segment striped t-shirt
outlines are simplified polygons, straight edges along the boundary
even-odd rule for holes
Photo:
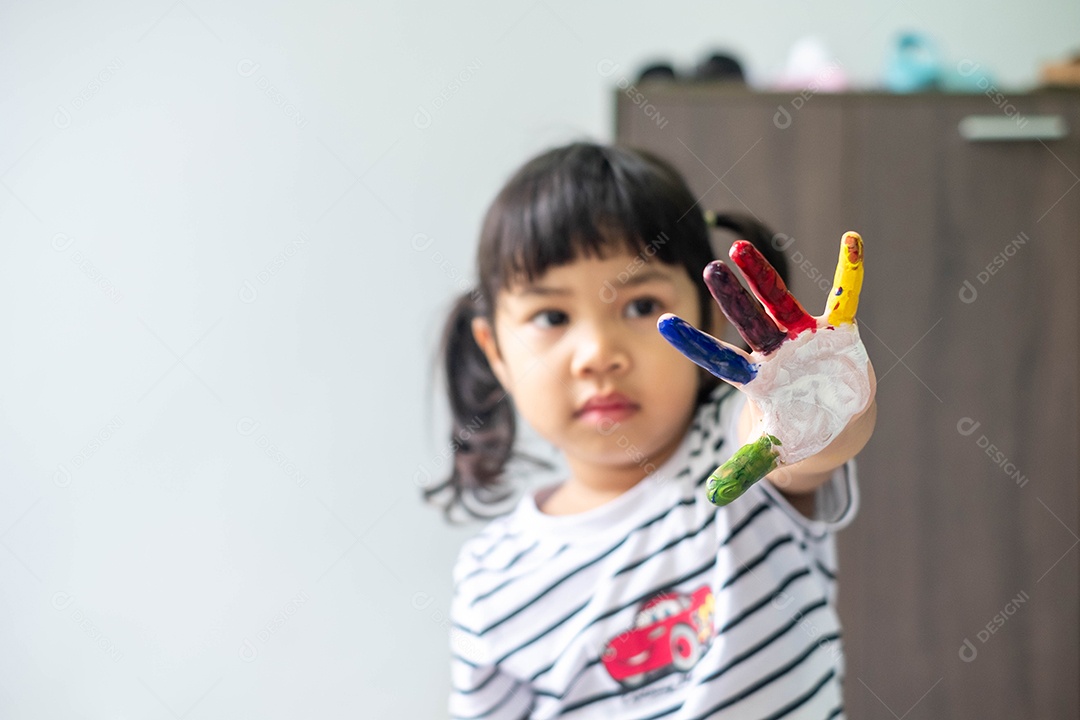
[[[718,509],[704,495],[705,478],[734,452],[735,425],[746,396],[723,384],[699,410],[676,454],[630,490],[600,507],[575,515],[548,516],[538,510],[536,492],[525,496],[512,513],[494,521],[462,548],[454,572],[450,715],[456,718],[668,718],[843,718],[842,689],[844,666],[836,602],[834,531],[851,522],[859,502],[853,461],[841,468],[816,493],[816,519],[808,519],[792,507],[769,481],[760,481],[730,505]]]

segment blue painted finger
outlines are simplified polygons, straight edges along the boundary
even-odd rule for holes
[[[663,315],[658,322],[658,329],[665,339],[690,360],[724,380],[740,384],[745,384],[756,378],[758,366],[730,348],[726,347],[714,338],[674,315]]]

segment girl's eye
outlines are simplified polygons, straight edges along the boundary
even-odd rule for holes
[[[533,316],[531,322],[541,328],[551,328],[566,324],[568,320],[568,316],[565,312],[557,310],[543,310]]]
[[[648,317],[659,312],[661,307],[660,302],[654,298],[648,297],[644,297],[635,299],[628,304],[626,312],[631,317]]]

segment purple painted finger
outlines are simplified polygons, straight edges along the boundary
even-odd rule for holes
[[[658,329],[665,339],[690,360],[722,379],[732,383],[745,384],[756,378],[758,366],[750,362],[742,355],[721,343],[709,335],[697,329],[677,316],[666,314],[658,320]]]
[[[765,354],[771,353],[782,344],[786,336],[766,313],[761,304],[744,288],[731,270],[721,260],[710,262],[703,273],[705,282],[726,317],[736,328],[740,334],[753,350]]]

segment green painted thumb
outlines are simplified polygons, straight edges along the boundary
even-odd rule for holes
[[[764,477],[778,466],[778,452],[775,447],[782,444],[775,436],[763,434],[759,439],[740,448],[731,458],[712,473],[706,482],[706,493],[709,501],[718,506],[725,506],[740,496],[752,485]]]

